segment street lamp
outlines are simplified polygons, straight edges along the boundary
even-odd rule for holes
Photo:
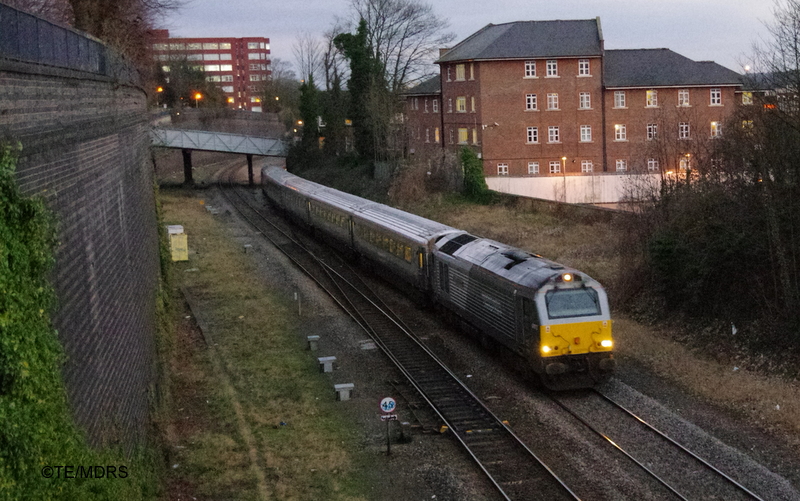
[[[157,94],[157,107],[160,107],[160,98],[161,92],[162,94],[164,90],[162,86],[158,86],[156,90]]]
[[[196,106],[194,107],[198,108],[199,100],[203,97],[201,93],[198,92],[194,94],[194,98],[196,103]]]

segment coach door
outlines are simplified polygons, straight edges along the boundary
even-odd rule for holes
[[[530,299],[526,297],[521,297],[522,336],[521,343],[538,346],[539,342],[539,321],[535,303]]]

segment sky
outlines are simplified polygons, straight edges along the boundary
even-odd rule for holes
[[[488,0],[429,0],[436,14],[450,24],[446,29],[456,35],[453,45],[490,23],[497,24],[514,21],[600,18],[606,49],[668,48],[696,61],[712,60],[728,68],[741,73],[755,42],[768,36],[765,23],[772,23],[774,0],[560,0],[556,1]],[[332,26],[336,17],[350,18],[350,2],[346,0],[307,0],[266,2],[262,0],[189,0],[184,7],[164,20],[161,27],[169,29],[172,37],[266,37],[270,39],[272,58],[294,63],[293,48],[300,33],[320,36]]]

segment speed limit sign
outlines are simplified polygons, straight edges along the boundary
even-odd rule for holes
[[[380,407],[382,412],[386,413],[390,413],[394,411],[396,407],[396,401],[390,397],[385,397],[380,403]]]

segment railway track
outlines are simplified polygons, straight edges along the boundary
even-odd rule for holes
[[[648,475],[658,489],[663,490],[666,497],[685,500],[701,499],[716,500],[764,500],[727,474],[656,427],[600,391],[594,389],[574,393],[568,396],[549,395],[552,401],[617,450]]]
[[[433,410],[503,498],[509,500],[546,500],[579,499],[575,493],[538,457],[514,434],[510,427],[490,411],[401,321],[360,278],[358,274],[332,253],[312,242],[303,241],[286,231],[253,202],[253,192],[247,193],[229,183],[227,187],[220,184],[221,191],[231,206],[257,231],[270,241],[324,289],[370,336],[377,345],[405,376],[421,397]]]

